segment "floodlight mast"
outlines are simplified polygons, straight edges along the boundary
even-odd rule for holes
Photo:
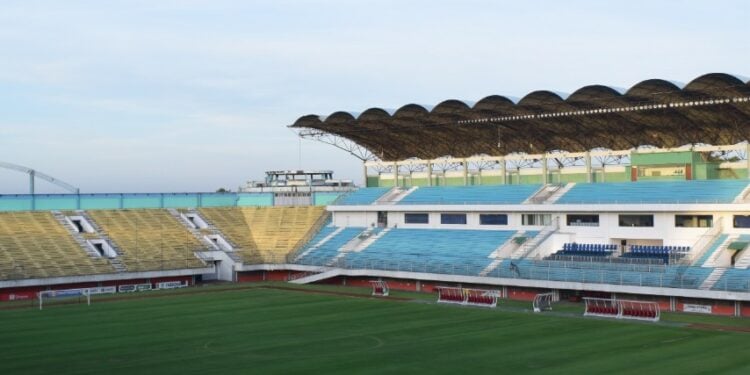
[[[29,174],[29,194],[34,195],[35,193],[35,178],[39,178],[58,186],[74,194],[80,194],[80,189],[68,183],[31,168],[26,167],[19,165],[0,161],[0,168],[2,168]]]

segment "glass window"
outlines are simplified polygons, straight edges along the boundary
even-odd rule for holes
[[[675,215],[675,227],[694,227],[707,228],[713,226],[713,215]]]
[[[508,218],[507,214],[480,214],[480,225],[508,225]]]
[[[653,227],[654,225],[653,215],[619,215],[619,227]]]
[[[734,215],[733,223],[735,228],[750,228],[750,215]]]
[[[584,215],[586,214],[580,215],[576,214],[574,215],[566,215],[566,221],[568,226],[590,226],[599,227],[599,215]]]
[[[405,216],[405,223],[408,224],[428,224],[429,222],[429,217],[427,213],[406,213]]]
[[[551,224],[551,214],[524,214],[522,217],[522,224],[528,226],[545,226]]]
[[[460,213],[462,214],[456,214],[450,213],[452,214],[443,213],[445,214],[441,214],[441,224],[465,224],[467,223],[466,214]]]

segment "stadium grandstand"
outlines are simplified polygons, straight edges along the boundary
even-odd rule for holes
[[[250,182],[237,193],[87,194],[32,194],[0,196],[0,299],[32,298],[37,291],[81,285],[96,286],[175,281],[193,283],[214,279],[239,282],[282,280],[297,283],[362,283],[389,281],[389,287],[425,291],[467,285],[499,290],[498,295],[457,294],[472,301],[512,298],[532,300],[539,294],[574,300],[604,296],[651,301],[668,311],[697,311],[736,316],[750,316],[750,83],[730,75],[714,73],[698,77],[683,87],[658,79],[644,81],[623,92],[601,85],[585,86],[565,98],[549,91],[534,91],[516,102],[494,94],[475,103],[447,99],[434,107],[408,104],[395,111],[371,107],[358,115],[338,111],[328,116],[306,115],[289,126],[301,137],[324,142],[343,149],[362,160],[365,186],[355,190],[348,181],[334,181],[328,171],[271,171],[263,183]],[[603,309],[592,305],[594,314]]]

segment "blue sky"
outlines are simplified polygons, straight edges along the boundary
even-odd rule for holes
[[[304,168],[333,168],[339,177],[361,180],[361,163],[334,147],[307,141],[300,142],[286,126],[305,113],[327,114],[339,110],[360,111],[373,106],[396,108],[411,102],[433,104],[451,98],[475,101],[491,93],[519,97],[538,88],[569,93],[582,86],[596,83],[625,88],[650,77],[685,82],[709,71],[749,75],[750,2],[744,1],[342,1],[62,1],[6,0],[0,3],[0,160],[30,166],[79,186],[85,192],[212,191],[219,187],[235,188],[248,178],[261,178],[264,170],[298,168],[300,147]],[[25,193],[27,180],[21,174],[0,170],[0,193]],[[39,183],[40,191],[55,192],[60,190]]]

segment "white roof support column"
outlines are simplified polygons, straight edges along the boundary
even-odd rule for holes
[[[428,182],[428,186],[432,186],[433,184],[433,173],[432,162],[433,161],[429,160],[427,162],[427,170]]]
[[[464,158],[462,159],[463,169],[463,178],[464,186],[465,186],[469,185],[468,180],[468,163],[466,158]]]
[[[399,187],[399,169],[397,161],[394,161],[393,164],[394,185],[394,187]]]
[[[501,184],[505,185],[506,183],[507,185],[506,174],[507,174],[506,167],[506,163],[505,158],[501,158],[499,161],[500,166],[501,180]]]

